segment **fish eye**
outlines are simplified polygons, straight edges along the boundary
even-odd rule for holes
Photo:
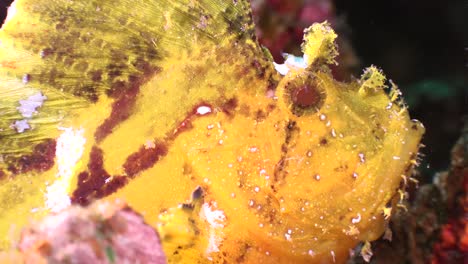
[[[293,114],[298,117],[314,113],[320,109],[325,101],[326,95],[325,91],[319,84],[316,77],[309,73],[302,73],[289,78],[283,84],[283,88],[280,83],[279,91],[280,99],[284,101],[289,111]]]

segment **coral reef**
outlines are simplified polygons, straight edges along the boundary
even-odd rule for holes
[[[460,138],[452,151],[452,161],[450,169],[446,172],[439,174],[436,179],[436,185],[440,190],[444,204],[444,208],[447,212],[447,219],[441,228],[440,236],[437,242],[434,246],[431,263],[435,264],[450,263],[468,263],[468,119],[465,125],[465,127]]]
[[[1,256],[2,264],[16,257],[15,263],[32,263],[30,264],[47,263],[147,263],[162,264],[167,262],[160,241],[156,232],[151,226],[145,224],[142,217],[123,204],[102,202],[98,202],[86,208],[78,206],[73,206],[57,214],[49,215],[39,222],[33,224],[22,232],[21,240],[18,247],[21,255],[12,253],[8,256]]]

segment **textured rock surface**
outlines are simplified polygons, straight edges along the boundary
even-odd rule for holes
[[[110,263],[166,263],[166,259],[164,254],[156,231],[144,223],[142,217],[127,207],[103,202],[98,202],[86,208],[78,207],[72,207],[58,214],[48,216],[40,222],[24,230],[22,236],[19,247],[26,263],[97,263],[101,264]]]

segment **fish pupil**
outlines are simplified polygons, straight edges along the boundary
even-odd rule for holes
[[[289,110],[293,114],[298,117],[311,114],[317,112],[322,106],[325,100],[326,96],[324,89],[317,84],[316,78],[313,76],[307,74],[296,77],[285,84],[284,89],[283,97]]]
[[[309,85],[303,85],[298,88],[293,90],[291,95],[293,104],[302,108],[307,108],[312,107],[316,105],[320,102],[320,95],[318,91],[313,87]]]

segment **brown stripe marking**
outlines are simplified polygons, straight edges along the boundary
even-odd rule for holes
[[[109,96],[115,98],[116,98],[112,105],[112,110],[110,116],[105,120],[103,124],[99,126],[95,133],[95,138],[98,143],[104,139],[107,136],[112,133],[113,129],[119,124],[129,118],[132,113],[133,108],[136,102],[140,87],[155,75],[161,71],[161,69],[157,67],[150,68],[149,66],[146,66],[141,69],[144,71],[143,76],[130,76],[128,82],[115,82],[109,91]]]
[[[54,164],[55,153],[56,147],[56,141],[53,139],[48,139],[40,143],[35,146],[32,153],[28,155],[21,156],[12,160],[7,162],[11,164],[9,165],[8,170],[14,174],[18,174],[25,173],[33,171],[43,172],[48,170],[52,168]]]
[[[201,107],[207,107],[211,109],[211,111],[213,111],[213,107],[209,104],[204,102],[202,102],[198,104],[187,114],[185,119],[181,122],[179,124],[175,130],[170,134],[166,137],[167,141],[171,141],[175,140],[175,138],[182,133],[190,130],[193,128],[192,121],[196,118],[204,115],[198,113],[198,109]]]
[[[161,142],[156,142],[154,147],[141,146],[139,150],[129,155],[126,160],[123,166],[126,176],[116,176],[112,177],[103,169],[103,153],[101,149],[95,146],[90,153],[90,162],[88,165],[88,171],[81,172],[78,177],[78,185],[72,196],[72,202],[83,205],[89,204],[92,200],[104,197],[109,195],[126,185],[130,179],[134,178],[141,172],[152,167],[162,158],[167,155],[169,146],[180,134],[193,128],[192,122],[195,118],[209,114],[200,114],[197,110],[201,107],[209,107],[213,112],[213,107],[209,104],[203,102],[196,105],[191,111],[187,113],[186,118],[171,132],[167,135],[165,140]],[[227,115],[232,115],[237,104],[237,99],[231,99],[222,104],[221,110]]]
[[[299,129],[295,121],[289,121],[285,128],[286,135],[285,136],[285,140],[281,147],[282,154],[280,159],[276,165],[274,171],[274,178],[275,184],[281,184],[281,183],[286,177],[288,173],[287,169],[288,163],[287,159],[288,155],[288,151],[291,147],[293,137],[299,132]]]
[[[125,172],[129,177],[133,178],[140,172],[150,168],[163,156],[167,155],[168,151],[167,145],[163,143],[158,143],[152,148],[147,148],[143,146],[136,152],[130,155],[123,166]]]
[[[228,99],[222,106],[222,110],[228,117],[232,117],[238,105],[238,100],[235,96],[234,98]]]
[[[103,153],[101,149],[95,146],[91,149],[90,157],[90,161],[88,165],[88,171],[82,172],[78,175],[78,188],[72,193],[72,203],[83,205],[87,205],[95,199],[104,197],[114,192],[125,185],[128,181],[126,177],[120,176],[112,177],[103,169]]]
[[[95,138],[97,142],[102,141],[107,135],[111,134],[113,129],[121,122],[125,120],[129,117],[134,106],[136,101],[137,95],[140,89],[140,84],[136,84],[128,89],[117,89],[123,91],[114,102],[112,105],[112,111],[109,117],[105,120],[103,124],[99,126],[95,133]],[[121,84],[123,87],[124,85],[122,82]]]

